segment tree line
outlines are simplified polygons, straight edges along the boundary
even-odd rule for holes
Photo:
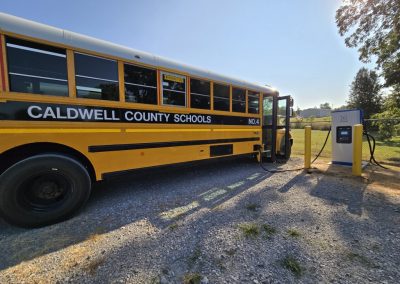
[[[352,83],[347,104],[347,108],[358,108],[363,110],[365,118],[379,119],[372,124],[378,129],[381,138],[388,139],[395,135],[400,135],[400,0],[343,0],[342,4],[336,12],[336,22],[341,36],[345,37],[345,45],[350,48],[358,48],[359,58],[362,62],[367,63],[374,60],[376,64],[376,70],[369,70],[363,67],[358,71]]]

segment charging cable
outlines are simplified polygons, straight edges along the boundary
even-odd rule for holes
[[[263,170],[270,173],[278,173],[294,171],[298,171],[306,169],[304,167],[298,168],[281,170],[275,169],[271,170],[267,168],[263,165],[263,158],[261,148],[259,149],[260,159],[260,165]],[[325,147],[327,143],[329,136],[331,132],[331,128],[330,128],[327,135],[323,145],[319,152],[316,156],[311,163],[312,164],[319,158]]]

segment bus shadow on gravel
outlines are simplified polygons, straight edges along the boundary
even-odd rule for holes
[[[318,173],[308,174],[304,172],[290,177],[281,187],[269,187],[264,185],[261,191],[256,192],[252,190],[257,184],[247,187],[246,202],[240,198],[233,206],[222,208],[224,217],[218,217],[218,214],[209,214],[207,223],[200,218],[187,218],[185,224],[174,226],[169,233],[162,234],[157,241],[143,239],[139,244],[131,240],[122,248],[107,255],[107,259],[112,260],[135,257],[135,248],[154,247],[154,243],[172,245],[169,249],[162,246],[157,258],[150,269],[143,260],[134,264],[124,266],[116,278],[124,281],[131,270],[136,268],[137,273],[166,277],[172,281],[178,280],[188,273],[195,271],[217,271],[224,276],[216,279],[238,279],[248,273],[248,269],[242,271],[241,263],[245,262],[249,266],[254,266],[258,276],[266,271],[276,280],[282,282],[293,282],[299,280],[281,265],[280,261],[286,257],[295,259],[302,267],[302,281],[307,282],[316,282],[343,281],[362,282],[366,275],[375,282],[399,278],[397,270],[399,259],[391,250],[398,232],[391,223],[396,205],[380,194],[370,196],[366,184],[354,178],[339,178]],[[283,203],[286,195],[296,193],[297,190],[303,197],[310,196],[304,202],[305,207],[296,209],[294,214],[284,208],[291,204]],[[239,236],[240,232],[237,228],[239,224],[248,224],[254,227],[254,234],[248,238]],[[214,200],[226,193],[226,189],[216,188],[199,195],[199,197],[210,196]],[[278,230],[272,238],[265,238],[262,231],[256,231],[265,224]],[[248,202],[262,203],[257,214],[246,211]],[[271,204],[282,203],[281,207],[273,209],[274,214],[260,216],[261,211],[268,210]],[[196,210],[189,206],[183,215],[172,215],[173,218],[193,216]],[[116,280],[115,276],[110,278],[100,269],[94,279]],[[248,263],[243,255],[250,255],[257,254],[257,263]],[[205,203],[198,204],[197,209],[210,206],[209,199]],[[329,263],[328,269],[331,273],[326,273],[326,266],[318,264]],[[330,214],[325,215],[320,212],[328,209]],[[210,247],[210,235],[214,238]],[[388,258],[393,262],[388,265]],[[239,190],[236,196],[243,192]]]
[[[304,187],[310,187],[310,195],[325,200],[330,205],[334,206],[339,204],[346,205],[348,212],[352,214],[361,215],[364,195],[367,184],[362,182],[360,180],[354,181],[355,178],[350,176],[344,177],[337,176],[331,173],[329,167],[325,173],[314,171],[305,172],[305,175],[297,175],[277,190],[282,193],[286,193],[294,187],[300,184]],[[308,182],[310,175],[318,176],[318,183],[314,185]],[[333,178],[335,178],[335,182],[331,183]]]
[[[286,257],[293,257],[304,267],[302,278],[305,282],[328,282],[333,279],[360,282],[369,271],[374,271],[371,279],[378,282],[388,275],[394,279],[399,276],[395,266],[399,267],[398,246],[394,241],[399,231],[395,226],[399,221],[396,204],[379,192],[370,193],[366,183],[350,178],[342,178],[318,172],[312,173],[303,172],[272,175],[261,171],[256,163],[245,159],[237,159],[234,164],[229,161],[155,171],[150,175],[143,174],[127,176],[99,183],[86,209],[78,216],[66,222],[35,230],[24,230],[1,225],[0,249],[3,256],[0,268],[3,272],[21,275],[31,259],[38,270],[44,262],[52,269],[61,269],[57,263],[52,264],[52,252],[64,250],[62,262],[67,272],[75,271],[72,280],[109,281],[131,281],[164,275],[168,280],[175,281],[190,271],[207,271],[218,270],[221,275],[240,277],[242,263],[283,282],[293,282],[296,278],[279,262]],[[261,230],[254,237],[248,238],[242,235],[240,224],[248,224]],[[270,237],[266,236],[265,228],[275,228],[276,232]],[[328,277],[323,266],[317,264],[331,262]],[[255,264],[249,260],[244,255],[257,255]]]
[[[246,158],[237,158],[233,164],[230,159],[216,162],[210,161],[204,163],[182,166],[161,168],[150,171],[140,171],[95,184],[90,200],[84,209],[71,219],[54,225],[35,229],[24,229],[11,226],[0,219],[0,252],[2,256],[0,263],[0,271],[12,267],[22,262],[27,261],[55,252],[91,239],[95,236],[107,233],[143,219],[148,219],[157,229],[164,229],[174,224],[178,219],[182,218],[203,207],[216,207],[220,204],[253,186],[270,175],[262,172],[253,160]],[[232,183],[225,181],[231,179]]]

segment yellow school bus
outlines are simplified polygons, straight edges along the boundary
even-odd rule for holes
[[[144,168],[240,155],[259,155],[274,161],[277,157],[289,158],[292,141],[289,132],[290,97],[279,97],[278,92],[269,86],[251,83],[182,64],[147,53],[9,15],[0,12],[0,212],[6,221],[19,226],[32,227],[47,225],[68,218],[84,205],[89,197],[92,183],[118,173]]]

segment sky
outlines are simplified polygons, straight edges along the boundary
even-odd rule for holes
[[[357,72],[365,64],[359,63],[357,50],[346,48],[343,38],[339,36],[335,20],[335,11],[341,5],[341,0],[154,0],[67,0],[0,0],[0,11],[60,28],[91,36],[179,61],[191,65],[248,81],[271,85],[278,89],[281,95],[291,95],[294,99],[296,108],[306,109],[328,101],[334,108],[345,104],[349,91],[349,87]]]

